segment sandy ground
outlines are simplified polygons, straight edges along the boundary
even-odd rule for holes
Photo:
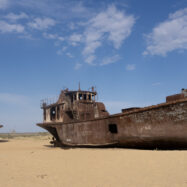
[[[187,151],[162,151],[119,149],[88,149],[84,148],[70,149],[65,149],[50,147],[49,141],[48,137],[21,138],[11,139],[8,142],[0,140],[0,187],[44,187],[42,186],[68,187],[114,187],[126,186],[129,187],[134,186],[139,187],[141,186],[146,187],[155,186],[164,187],[187,186]]]

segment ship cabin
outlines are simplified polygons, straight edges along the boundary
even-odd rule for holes
[[[95,92],[93,87],[91,91],[76,90],[78,91],[69,91],[68,89],[62,90],[59,97],[57,101],[53,103],[49,103],[47,100],[43,100],[42,103],[41,107],[43,110],[43,119],[44,123],[55,122],[61,122],[66,123],[80,121],[89,120],[94,119],[100,117],[108,116],[109,114],[106,110],[104,104],[99,102],[96,102],[96,98],[97,92]]]

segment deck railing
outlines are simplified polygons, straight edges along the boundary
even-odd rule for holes
[[[48,105],[51,105],[57,102],[58,100],[58,96],[55,96],[57,97],[43,99],[41,100],[40,105],[41,108]]]

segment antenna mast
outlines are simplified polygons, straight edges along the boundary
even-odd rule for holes
[[[81,90],[80,87],[80,81],[79,84],[79,92]]]

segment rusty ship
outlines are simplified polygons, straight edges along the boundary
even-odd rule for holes
[[[2,126],[4,125],[0,125],[0,128],[4,127]]]
[[[43,123],[36,124],[50,132],[53,136],[53,141],[51,141],[55,146],[74,147],[116,147],[139,148],[187,148],[187,89],[182,89],[181,93],[169,96],[166,97],[166,102],[159,104],[141,108],[138,107],[122,109],[121,113],[110,115],[107,111],[104,104],[96,101],[96,97],[97,93],[93,87],[88,91],[84,91],[80,89],[73,91],[67,90],[69,89],[62,90],[57,101],[53,103],[49,103],[45,101],[42,102],[41,107],[43,110]]]

